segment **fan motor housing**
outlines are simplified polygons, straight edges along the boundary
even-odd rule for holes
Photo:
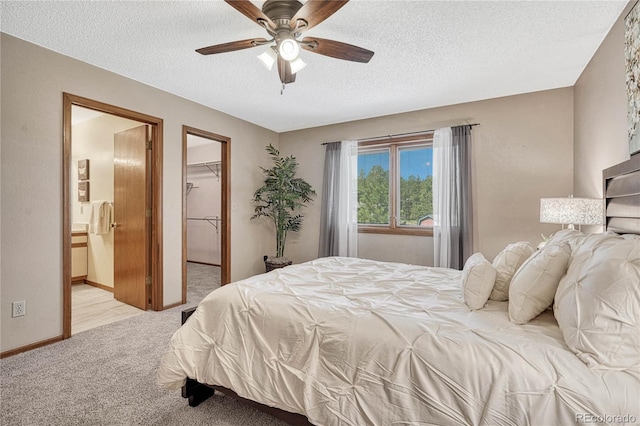
[[[278,25],[283,24],[288,25],[291,19],[302,6],[302,3],[296,0],[266,0],[262,7],[262,12],[269,17],[272,21]]]

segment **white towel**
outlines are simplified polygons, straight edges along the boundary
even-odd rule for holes
[[[109,201],[100,200],[91,202],[91,210],[89,224],[89,233],[100,235],[108,234],[110,230],[111,216],[111,207]]]

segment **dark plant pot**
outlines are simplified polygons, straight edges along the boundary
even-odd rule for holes
[[[264,255],[263,260],[265,264],[265,269],[267,273],[275,269],[282,268],[291,265],[293,261],[283,258],[279,258],[273,259],[266,255]]]

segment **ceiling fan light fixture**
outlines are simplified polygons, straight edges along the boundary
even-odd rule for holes
[[[299,54],[300,49],[298,43],[292,38],[286,38],[279,42],[278,48],[278,52],[284,60],[291,61],[297,58]]]
[[[269,70],[271,70],[277,59],[277,54],[275,50],[271,47],[269,47],[266,51],[261,54],[257,56],[258,58],[265,67]]]
[[[197,49],[196,52],[202,55],[209,55],[242,50],[270,44],[270,48],[257,57],[270,71],[277,62],[278,76],[283,85],[295,82],[295,74],[307,65],[299,56],[301,48],[321,55],[354,62],[367,63],[375,53],[364,48],[333,40],[314,37],[305,37],[299,40],[303,33],[316,26],[330,17],[350,0],[331,1],[323,0],[265,0],[260,8],[248,0],[225,0],[226,3],[258,25],[269,34],[270,40],[263,38],[254,38],[218,44]]]
[[[298,57],[293,60],[289,62],[292,75],[293,74],[295,74],[306,66],[306,63],[299,57]]]

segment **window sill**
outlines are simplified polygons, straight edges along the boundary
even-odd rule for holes
[[[359,225],[358,230],[359,233],[381,234],[394,235],[401,235],[424,236],[433,236],[433,228],[404,227],[398,228],[392,228],[385,226],[367,226]]]

